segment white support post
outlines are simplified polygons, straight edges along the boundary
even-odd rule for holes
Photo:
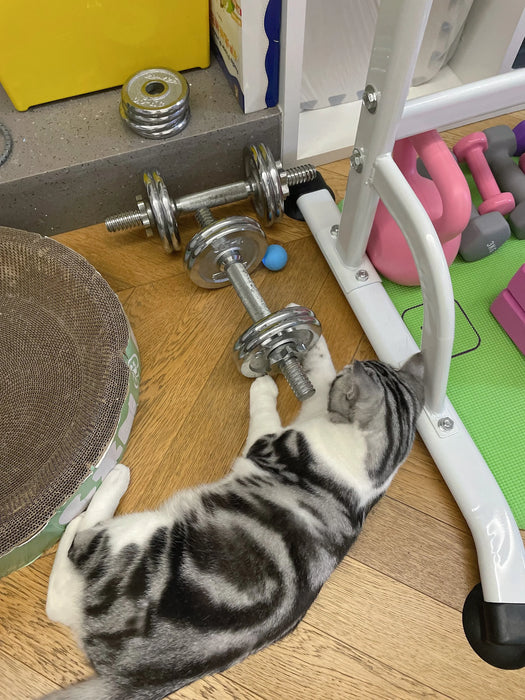
[[[437,415],[442,414],[446,395],[447,384],[454,338],[455,315],[453,291],[448,267],[440,241],[424,207],[389,154],[385,154],[376,159],[372,185],[404,234],[415,262],[421,286],[424,314],[421,349],[423,353],[425,366],[425,402],[428,409]]]
[[[377,107],[374,113],[362,104],[355,146],[362,151],[363,166],[359,173],[355,167],[350,170],[345,200],[352,203],[343,209],[338,247],[343,262],[351,267],[358,267],[365,251],[379,197],[372,186],[372,175],[375,161],[378,156],[392,151],[398,125],[404,109],[419,49],[433,0],[388,0],[380,5],[372,54],[366,83],[373,88],[377,96]]]

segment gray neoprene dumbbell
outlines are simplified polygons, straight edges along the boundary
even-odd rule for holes
[[[504,216],[499,212],[495,211],[486,213],[482,215],[479,214],[476,207],[472,204],[471,217],[467,226],[461,236],[461,241],[459,253],[464,260],[468,262],[477,261],[496,251],[510,236],[510,227]]]
[[[516,137],[511,128],[505,125],[498,125],[484,130],[488,142],[488,146],[485,155],[499,187],[502,191],[511,192],[516,202],[516,206],[509,216],[510,229],[518,239],[525,239],[525,175],[512,157],[516,150]]]

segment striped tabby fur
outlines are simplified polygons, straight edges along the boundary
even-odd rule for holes
[[[106,478],[85,514],[71,523],[63,536],[50,579],[47,610],[49,617],[73,628],[98,675],[47,697],[63,700],[155,700],[203,676],[221,671],[289,633],[300,622],[324,583],[355,540],[371,507],[378,501],[411,448],[423,399],[421,354],[416,355],[398,372],[377,361],[355,362],[336,374],[323,338],[307,356],[306,367],[317,394],[303,404],[297,421],[283,429],[276,410],[277,387],[270,377],[259,378],[251,386],[249,431],[245,451],[235,462],[229,475],[219,482],[177,493],[156,511],[125,515],[108,521],[127,485],[128,470],[121,464]]]

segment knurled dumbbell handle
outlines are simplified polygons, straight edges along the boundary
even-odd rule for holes
[[[229,184],[208,189],[201,192],[185,195],[175,199],[174,201],[177,212],[182,213],[191,213],[203,208],[211,209],[226,204],[241,201],[250,197],[254,191],[254,186],[252,180],[245,180]]]
[[[271,313],[262,296],[242,262],[231,262],[225,264],[223,269],[230,280],[236,292],[251,318],[255,322],[259,321],[267,316]]]
[[[254,322],[260,321],[271,313],[259,291],[242,262],[226,261],[223,265],[224,270],[241,301]],[[314,395],[315,390],[299,361],[293,357],[282,359],[277,363],[283,375],[290,385],[298,400],[303,401]]]

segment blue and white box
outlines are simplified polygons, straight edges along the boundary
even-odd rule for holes
[[[281,16],[281,0],[211,0],[210,5],[211,30],[214,51],[244,112],[248,113],[276,105],[278,101],[279,85],[279,63]]]

